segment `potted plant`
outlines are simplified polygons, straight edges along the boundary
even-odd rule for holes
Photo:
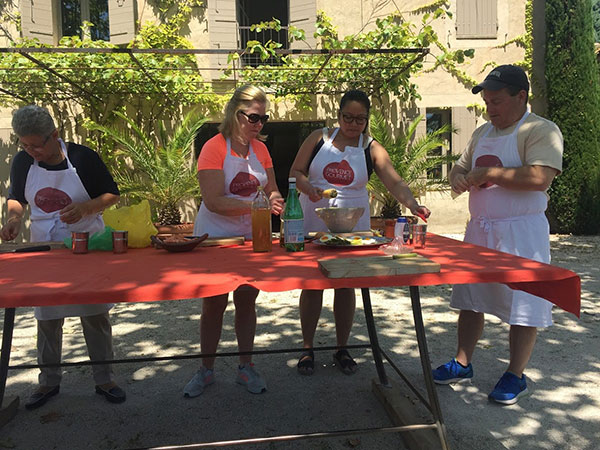
[[[88,126],[91,130],[99,131],[118,146],[115,154],[122,158],[114,158],[116,162],[112,172],[122,194],[127,200],[136,201],[147,199],[153,207],[153,218],[157,223],[160,233],[165,231],[161,226],[171,227],[169,232],[183,231],[187,233],[191,232],[190,226],[185,227],[181,222],[181,214],[178,206],[183,200],[200,199],[200,190],[196,175],[197,171],[193,159],[193,143],[197,133],[207,119],[192,112],[188,114],[168,132],[166,121],[160,121],[155,130],[146,134],[132,119],[119,112],[114,113],[125,122],[126,128],[111,127],[93,123]]]
[[[420,137],[415,138],[416,129],[425,116],[419,116],[410,122],[404,131],[394,139],[389,130],[387,122],[381,112],[374,112],[370,119],[370,133],[388,152],[394,168],[411,189],[415,197],[420,197],[430,188],[439,188],[448,185],[448,181],[444,179],[433,179],[427,177],[427,171],[440,165],[455,161],[458,156],[454,155],[440,155],[430,156],[430,152],[444,145],[447,139],[447,134],[457,131],[447,124]],[[372,177],[367,185],[372,199],[378,202],[381,206],[380,215],[371,219],[373,229],[387,230],[386,235],[392,234],[396,219],[403,215],[403,207],[390,193],[378,177]]]

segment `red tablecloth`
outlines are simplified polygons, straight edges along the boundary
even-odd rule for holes
[[[317,259],[327,258],[382,255],[378,249],[330,248],[309,243],[302,253],[287,253],[274,243],[272,253],[253,253],[250,243],[233,247],[199,247],[188,253],[170,253],[152,248],[129,250],[125,255],[98,251],[76,256],[66,249],[38,253],[0,254],[0,307],[38,306],[68,304],[172,300],[211,296],[229,292],[244,284],[249,284],[261,290],[273,292],[304,288],[313,289],[348,287],[421,286],[429,285],[500,282],[545,298],[565,310],[579,316],[580,306],[580,280],[575,272],[435,235],[428,234],[427,248],[417,250],[420,254],[441,264],[440,273],[342,279],[328,279],[318,269]]]

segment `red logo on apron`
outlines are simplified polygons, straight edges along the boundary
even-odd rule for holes
[[[346,186],[351,184],[354,180],[354,172],[346,160],[342,160],[341,162],[333,162],[327,165],[323,170],[323,176],[328,183],[335,185]]]
[[[68,194],[61,190],[50,187],[40,189],[34,196],[35,205],[43,211],[49,213],[60,210],[72,203],[72,199]]]
[[[256,193],[257,188],[260,184],[259,180],[253,175],[249,173],[245,172],[239,172],[233,179],[230,184],[229,189],[231,193],[237,195],[241,196],[248,197]]]
[[[503,167],[502,161],[498,157],[494,155],[482,155],[476,159],[475,163],[475,167]],[[493,185],[493,183],[487,182],[480,185],[480,188],[485,188],[489,187]]]

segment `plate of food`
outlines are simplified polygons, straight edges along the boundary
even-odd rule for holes
[[[353,235],[346,234],[342,235],[326,233],[313,241],[314,244],[331,247],[342,247],[347,248],[358,247],[362,248],[369,247],[376,247],[391,242],[391,239],[377,236]]]

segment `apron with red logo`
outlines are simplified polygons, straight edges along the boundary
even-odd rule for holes
[[[267,172],[258,159],[250,142],[248,154],[246,158],[237,157],[231,154],[231,140],[226,138],[226,155],[223,166],[225,182],[225,197],[246,201],[252,201],[255,197],[258,185],[267,186]],[[251,213],[237,216],[226,216],[214,213],[208,210],[203,202],[199,210],[194,226],[194,235],[201,235],[207,232],[210,237],[220,237],[243,236],[247,239],[251,239],[252,231]]]
[[[104,229],[104,223],[100,214],[96,214],[85,217],[75,224],[66,224],[60,220],[60,210],[72,203],[80,203],[89,201],[90,197],[69,159],[67,150],[63,141],[59,140],[62,152],[67,162],[67,169],[55,171],[43,169],[35,159],[29,170],[25,186],[25,198],[30,206],[31,225],[30,229],[32,242],[61,241],[70,236],[72,231],[87,231],[91,234]],[[39,320],[48,320],[66,317],[75,317],[95,315],[107,312],[112,308],[113,304],[91,304],[89,305],[67,305],[43,307],[35,307],[35,317]]]
[[[364,212],[354,229],[356,231],[370,230],[370,219],[369,198],[366,186],[368,179],[368,175],[363,142],[363,135],[361,134],[357,147],[346,146],[344,151],[340,151],[332,144],[340,128],[337,128],[329,138],[327,128],[323,128],[323,135],[324,143],[314,158],[309,168],[308,178],[312,185],[324,190],[334,188],[338,193],[337,197],[331,199],[325,198],[313,203],[305,194],[300,193],[300,200],[304,215],[304,232],[329,231],[325,224],[315,213],[315,208],[324,207],[365,207]]]
[[[464,241],[489,248],[546,263],[550,263],[549,228],[544,212],[547,206],[547,198],[545,193],[540,191],[515,191],[487,183],[478,190],[471,190],[469,200],[471,219],[467,226]],[[451,307],[493,314],[508,324],[537,327],[546,327],[552,324],[552,304],[546,300],[518,290],[509,289],[506,285],[497,283],[455,285],[452,294]],[[510,135],[489,138],[492,124],[479,140],[472,158],[472,167],[523,167],[517,144],[517,132],[528,114],[526,112]]]

